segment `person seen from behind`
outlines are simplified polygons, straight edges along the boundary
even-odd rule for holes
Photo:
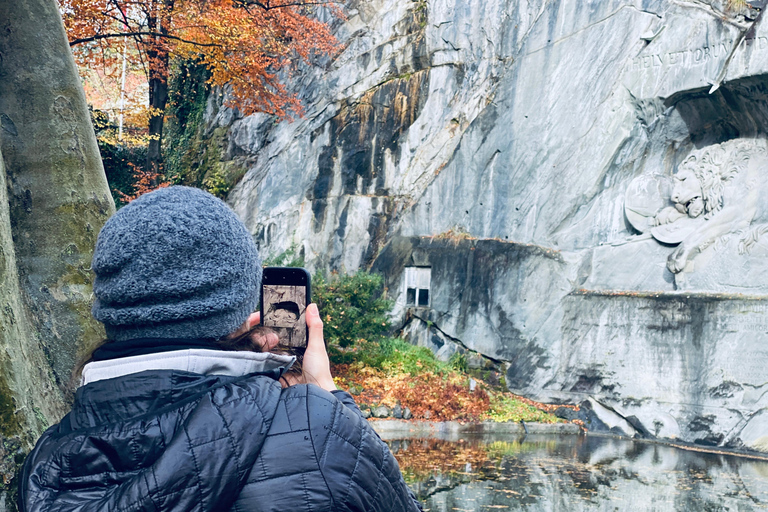
[[[84,366],[72,409],[59,423],[46,430],[24,463],[20,483],[19,507],[22,512],[151,511],[155,512],[212,511],[418,511],[421,507],[405,483],[393,455],[363,417],[351,396],[335,387],[323,338],[323,324],[315,304],[307,307],[308,344],[299,368],[295,357],[277,347],[277,336],[261,328],[257,308],[262,271],[258,251],[247,229],[223,202],[202,190],[176,186],[147,193],[119,210],[103,227],[97,241],[92,266],[95,275],[93,316],[105,325],[107,339]]]

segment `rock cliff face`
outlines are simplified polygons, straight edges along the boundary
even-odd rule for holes
[[[268,255],[296,247],[311,267],[350,272],[365,266],[384,272],[399,315],[414,338],[445,353],[467,349],[506,365],[509,386],[536,398],[590,402],[629,434],[678,438],[704,444],[768,450],[768,328],[765,300],[768,292],[768,220],[764,190],[768,168],[768,25],[762,19],[762,1],[736,9],[737,2],[644,0],[422,1],[361,0],[349,2],[348,19],[336,28],[345,50],[325,67],[307,70],[293,86],[304,100],[307,115],[291,123],[258,115],[240,118],[211,97],[206,118],[209,129],[227,128],[223,159],[249,169],[228,198]],[[428,291],[427,307],[409,302],[406,267],[432,268]]]

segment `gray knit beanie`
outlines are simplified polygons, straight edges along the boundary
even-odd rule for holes
[[[142,338],[175,338],[198,339],[220,338],[235,331],[257,307],[262,273],[258,251],[247,229],[227,205],[207,192],[187,187],[173,186],[143,195],[122,208],[106,222],[99,234],[91,266],[95,274],[93,316],[104,324],[109,339],[118,341]]]

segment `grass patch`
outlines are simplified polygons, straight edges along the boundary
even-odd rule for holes
[[[523,399],[514,395],[506,393],[495,393],[491,399],[489,409],[486,415],[487,419],[498,422],[518,422],[523,421],[530,422],[553,423],[553,416],[535,405],[532,401]]]
[[[359,338],[354,347],[342,350],[338,347],[330,346],[329,350],[331,362],[337,365],[352,365],[356,368],[365,367],[381,371],[388,375],[405,375],[416,376],[425,372],[433,373],[441,376],[452,370],[452,366],[436,359],[430,350],[424,347],[415,346],[400,338],[383,337],[378,341],[372,342]]]

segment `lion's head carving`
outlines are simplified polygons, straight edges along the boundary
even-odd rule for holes
[[[723,208],[723,192],[725,184],[743,169],[755,147],[744,144],[740,144],[728,159],[724,148],[720,145],[710,146],[694,152],[683,161],[674,177],[674,185],[671,197],[676,209],[682,213],[686,213],[691,217],[697,217],[703,213],[706,219],[711,218],[715,213]]]

